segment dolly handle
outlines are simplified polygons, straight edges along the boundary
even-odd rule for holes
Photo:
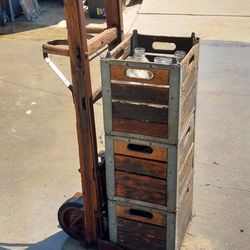
[[[45,58],[49,55],[47,54],[52,54],[56,55],[65,56],[69,57],[69,49],[64,47],[59,47],[61,46],[59,45],[68,46],[68,40],[54,40],[47,42],[48,43],[42,45],[42,46],[44,57]]]

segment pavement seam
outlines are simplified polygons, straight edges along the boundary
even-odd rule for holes
[[[241,192],[245,192],[250,193],[250,190],[237,188],[231,187],[224,187],[212,184],[208,184],[210,183],[204,184],[196,183],[195,186],[204,187],[214,187],[219,189],[232,190],[233,190]]]

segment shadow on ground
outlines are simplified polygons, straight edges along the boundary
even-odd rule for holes
[[[74,249],[75,250],[82,250],[84,249],[80,242],[77,241],[67,236],[63,231],[59,231],[59,232],[39,242],[35,243],[6,243],[0,242],[0,250],[6,250],[18,248],[18,249],[31,250],[42,250],[46,249],[47,250],[70,250]]]
[[[0,27],[0,35],[4,35],[22,32],[31,30],[38,29],[50,26],[54,26],[62,28],[65,28],[66,26],[64,19],[64,8],[62,4],[61,5],[61,1],[54,0],[46,1],[40,1],[39,3],[41,10],[41,14],[37,18],[32,21],[28,21],[25,17],[24,15],[20,16],[16,18],[14,23],[8,22],[6,26],[4,27]],[[92,23],[98,24],[102,24],[106,21],[103,19],[89,19],[88,16],[88,11],[86,11],[86,20],[87,24]]]

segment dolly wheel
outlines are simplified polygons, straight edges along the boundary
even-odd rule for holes
[[[69,199],[65,202],[63,204],[59,209],[58,212],[58,219],[60,227],[71,237],[77,240],[82,241],[84,240],[84,225],[83,216],[84,212],[83,207],[83,197],[78,194],[73,197]]]
[[[8,18],[6,14],[4,13],[6,12],[2,12],[1,14],[0,12],[0,22],[2,26],[5,26],[8,20]]]

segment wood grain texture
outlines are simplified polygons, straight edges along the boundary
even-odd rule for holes
[[[116,27],[117,29],[117,39],[113,41],[113,42],[109,44],[108,49],[111,50],[116,46],[122,41],[124,36],[123,31],[123,27],[122,8],[122,4],[120,0],[105,0],[104,2],[105,6],[105,10],[106,18],[107,28],[111,28]]]
[[[140,152],[129,149],[129,143],[125,141],[114,140],[114,153],[117,154],[131,156],[146,159],[156,160],[160,161],[167,162],[167,148],[163,148],[155,146],[151,146],[152,150],[153,150],[152,153],[148,153]],[[145,145],[143,142],[139,145]]]
[[[161,36],[143,35],[139,34],[138,37],[138,46],[145,48],[147,52],[165,54],[175,54],[173,53],[177,50],[183,50],[187,52],[192,48],[192,41],[191,37],[171,37]],[[176,45],[176,49],[175,47],[174,50],[154,49],[153,47],[153,43],[155,42],[160,42],[173,43]]]
[[[126,250],[165,250],[166,248],[166,243],[165,241],[153,240],[150,238],[143,237],[143,235],[139,238],[136,237],[129,233],[127,233],[122,231],[118,231],[118,242],[121,246],[125,247]]]
[[[198,74],[198,70],[197,65],[193,64],[192,65],[188,74],[184,82],[182,83],[181,88],[182,93],[181,94],[181,98],[182,100],[185,99],[186,96],[190,89],[197,80]]]
[[[169,90],[168,88],[164,88],[145,85],[136,84],[122,83],[112,83],[111,90],[112,95],[112,99],[130,101],[141,103],[139,102],[146,103],[157,104],[168,105]]]
[[[154,225],[143,223],[138,222],[133,220],[130,220],[122,218],[118,218],[117,221],[118,231],[123,232],[125,232],[131,234],[132,237],[141,238],[149,238],[153,240],[167,241],[166,240],[166,226],[162,227]]]
[[[156,212],[151,211],[151,212],[153,216],[150,220],[150,218],[143,217],[141,216],[131,215],[130,210],[130,209],[134,209],[133,205],[129,206],[117,205],[116,208],[116,213],[118,218],[123,218],[131,220],[138,222],[149,224],[156,225],[160,226],[165,227],[166,225],[167,216],[165,214],[161,214]],[[139,209],[143,211],[146,209],[143,207],[142,207]]]
[[[185,185],[188,179],[188,178],[193,171],[193,165],[194,149],[194,145],[193,143],[190,147],[189,151],[185,160],[183,164],[182,166],[181,164],[178,174],[178,190],[179,188],[178,192],[180,196],[181,195],[183,191]]]
[[[69,56],[68,41],[69,40],[54,40],[47,42],[48,43],[42,45],[44,55],[45,54],[53,54],[63,56]]]
[[[168,138],[168,128],[167,124],[163,124],[148,122],[139,121],[128,119],[113,118],[112,120],[113,124],[113,131],[122,132],[127,133],[144,135],[149,136],[164,138]]]
[[[160,85],[168,85],[169,83],[169,71],[165,69],[156,69],[150,68],[150,72],[151,71],[154,75],[152,79],[147,79],[131,78],[126,76],[126,70],[129,69],[133,69],[133,67],[124,66],[120,65],[116,65],[112,64],[110,68],[111,80],[118,81],[124,81],[129,82],[129,81],[153,84]],[[135,69],[149,70],[148,68],[139,67],[139,66]]]
[[[116,118],[121,118],[134,120],[150,122],[163,124],[168,122],[168,108],[163,106],[155,107],[142,104],[126,103],[125,103],[118,101],[113,101],[112,104],[112,109],[113,117]]]
[[[117,39],[118,35],[117,34],[118,31],[117,28],[113,27],[115,28],[110,28],[105,30],[101,33],[95,36],[88,41],[88,54],[91,55],[96,52],[100,49],[104,47],[105,45],[110,44]]]
[[[98,34],[102,32],[106,29],[106,27],[102,27],[92,26],[86,26],[86,31],[87,33]]]
[[[161,162],[132,157],[131,157],[120,155],[115,154],[115,169],[120,171],[124,171],[137,174],[138,175],[143,175],[150,176],[162,179],[166,179],[167,167],[167,163],[165,162]]]
[[[182,67],[182,81],[185,81],[186,77],[188,76],[190,71],[192,67],[192,65],[195,65],[195,68],[198,68],[199,50],[199,45],[197,44],[192,47],[184,58],[181,63]]]
[[[117,46],[111,51],[110,52],[109,57],[113,58],[114,59],[122,53],[122,55],[125,59],[129,54],[131,49],[131,35],[130,35],[125,39]],[[129,52],[127,55],[127,49]],[[124,55],[125,53],[126,55]]]
[[[182,136],[180,139],[179,145],[178,148],[179,154],[178,152],[179,162],[179,167],[181,167],[182,166],[184,161],[186,158],[191,146],[194,141],[195,123],[194,119],[194,112],[190,117],[189,123]]]
[[[64,0],[65,12],[65,16],[67,24],[69,50],[73,88],[73,95],[76,113],[77,133],[79,149],[80,169],[82,184],[82,192],[84,196],[84,210],[83,217],[85,231],[82,239],[88,244],[96,243],[98,236],[96,218],[96,212],[100,210],[98,194],[95,182],[96,176],[96,170],[98,162],[97,153],[96,136],[94,120],[90,74],[89,63],[87,54],[87,36],[85,28],[85,19],[82,13],[83,7],[83,2],[80,0]]]
[[[158,179],[147,176],[143,176],[130,173],[121,171],[115,171],[115,177],[116,195],[120,197],[141,201],[158,204],[162,205],[166,205],[167,195],[167,187],[166,180]]]
[[[180,206],[177,218],[176,226],[177,228],[177,245],[179,245],[180,246],[183,240],[189,223],[192,218],[192,214],[193,198],[193,174],[190,178],[188,188],[186,189],[186,193],[182,201],[180,202]]]
[[[195,82],[187,94],[185,98],[181,104],[181,131],[187,125],[188,119],[196,106],[196,98],[197,86],[196,82]]]

